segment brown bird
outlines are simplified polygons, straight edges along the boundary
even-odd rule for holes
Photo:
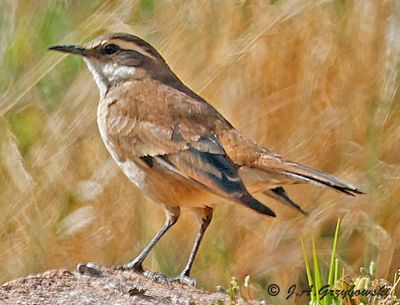
[[[286,160],[259,144],[241,134],[214,108],[180,81],[161,56],[150,44],[131,34],[117,33],[101,37],[83,46],[71,45],[53,46],[49,49],[82,56],[92,74],[100,92],[100,98],[97,114],[98,127],[103,141],[110,154],[128,178],[150,198],[164,207],[167,216],[165,224],[144,249],[135,259],[126,264],[121,268],[143,272],[142,263],[151,250],[168,229],[176,223],[183,207],[192,209],[201,221],[201,226],[187,263],[181,274],[174,279],[191,284],[196,282],[190,278],[190,272],[202,238],[212,218],[213,209],[223,198],[245,206],[261,214],[275,217],[275,213],[252,196],[251,193],[263,192],[269,196],[304,213],[302,209],[290,199],[282,186],[290,184],[310,183],[331,188],[349,195],[362,194],[358,188],[333,176],[297,163]],[[147,273],[156,279],[162,275],[154,273]]]

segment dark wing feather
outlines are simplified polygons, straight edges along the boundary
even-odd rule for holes
[[[267,207],[263,205],[250,195],[246,189],[242,181],[238,175],[236,168],[230,159],[224,154],[217,154],[200,151],[191,147],[188,149],[175,154],[165,155],[161,158],[168,162],[177,172],[210,191],[222,197],[232,199],[253,209],[260,213],[274,217],[275,213]]]

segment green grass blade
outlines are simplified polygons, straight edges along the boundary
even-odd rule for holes
[[[336,258],[335,261],[335,266],[334,279],[334,283],[336,283],[338,281],[339,277],[339,275],[340,263],[338,258]]]
[[[306,271],[308,283],[309,286],[312,287],[314,285],[312,275],[310,266],[308,260],[307,255],[304,244],[303,238],[300,239],[303,252],[304,259]],[[313,304],[315,301],[315,297],[313,293],[311,293],[311,303]]]
[[[341,220],[340,217],[339,217],[336,224],[335,233],[332,246],[330,263],[328,279],[328,283],[331,287],[334,283],[335,279],[335,266],[336,254],[338,242],[339,237]]]
[[[314,275],[314,285],[315,283],[314,289],[317,303],[320,303],[319,296],[319,290],[322,286],[322,279],[319,261],[318,255],[317,253],[315,239],[313,235],[312,240],[313,259]]]
[[[331,254],[327,284],[329,284],[330,288],[332,288],[336,280],[335,281],[336,264],[337,248],[339,237],[341,220],[339,216],[336,226],[335,231],[335,232],[332,244]],[[333,302],[333,297],[329,295],[324,299],[324,304],[332,304]]]

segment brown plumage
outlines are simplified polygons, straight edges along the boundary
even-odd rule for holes
[[[209,104],[183,84],[170,69],[159,53],[146,42],[135,36],[127,34],[111,34],[100,38],[82,47],[76,46],[55,46],[50,49],[81,55],[92,73],[100,91],[100,100],[98,108],[98,125],[102,139],[114,159],[130,180],[146,193],[149,197],[163,206],[167,214],[167,221],[161,230],[137,258],[122,267],[142,271],[142,262],[155,244],[161,237],[178,219],[181,207],[192,208],[200,217],[202,225],[186,267],[177,279],[190,283],[195,283],[189,277],[192,264],[204,233],[212,217],[212,210],[223,198],[243,205],[265,215],[275,216],[274,212],[254,198],[251,193],[262,192],[271,197],[304,213],[302,209],[290,199],[282,186],[297,183],[310,183],[328,187],[350,195],[361,194],[359,189],[333,176],[285,159],[241,134]]]

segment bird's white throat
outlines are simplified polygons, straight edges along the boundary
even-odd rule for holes
[[[131,66],[121,65],[114,63],[105,63],[97,62],[95,63],[85,58],[84,60],[93,76],[93,77],[100,92],[100,96],[103,98],[107,92],[108,88],[112,85],[128,79],[134,77],[136,72],[136,68]]]

